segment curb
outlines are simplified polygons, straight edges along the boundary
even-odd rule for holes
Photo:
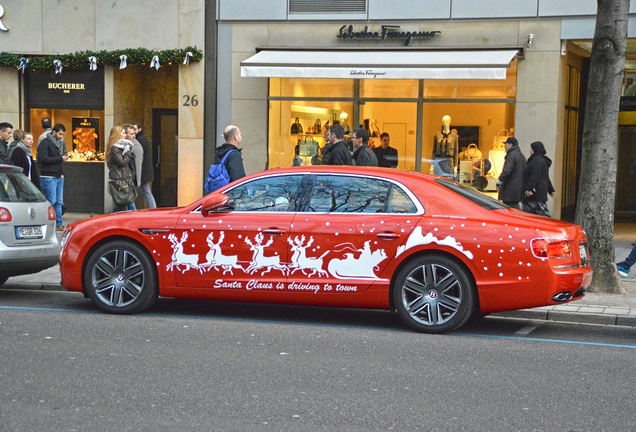
[[[515,311],[502,312],[491,314],[494,316],[508,318],[561,322],[593,324],[600,325],[616,325],[621,326],[636,327],[636,315],[608,313],[573,312],[549,310],[538,308],[536,309],[523,309]],[[596,309],[601,309],[605,307],[600,307]]]
[[[524,309],[512,311],[493,313],[492,316],[506,318],[543,321],[592,324],[599,325],[636,327],[636,314],[629,308],[615,308],[604,306],[583,306],[589,311],[580,311],[554,310],[555,306],[549,306],[531,309]],[[8,290],[12,289],[21,290],[48,291],[65,291],[60,284],[26,282],[16,283],[12,283],[8,282],[0,288],[0,290]],[[613,311],[622,313],[613,313]]]

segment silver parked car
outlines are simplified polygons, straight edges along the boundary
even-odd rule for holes
[[[9,165],[0,164],[0,285],[4,284],[9,277],[26,274],[35,273],[56,265],[59,259],[59,244],[56,234],[54,209],[45,197],[22,172],[22,168]]]

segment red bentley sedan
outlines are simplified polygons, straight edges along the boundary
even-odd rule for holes
[[[151,308],[158,297],[277,303],[334,307],[394,309],[403,321],[414,330],[432,333],[448,332],[461,326],[473,315],[562,303],[582,297],[592,278],[586,235],[580,226],[521,212],[453,181],[423,174],[381,168],[317,166],[272,170],[247,176],[185,207],[116,213],[69,224],[63,235],[60,260],[63,286],[70,291],[84,292],[101,311],[126,315]]]

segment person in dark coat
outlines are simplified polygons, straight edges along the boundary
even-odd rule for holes
[[[509,137],[505,143],[506,154],[502,171],[496,183],[499,194],[499,199],[505,204],[518,209],[523,197],[523,174],[526,164],[526,160],[519,147],[517,139],[513,137]]]
[[[2,122],[0,125],[0,163],[5,164],[9,163],[8,152],[9,139],[11,138],[13,131],[13,125],[7,122]]]
[[[353,158],[356,166],[378,166],[378,162],[375,152],[368,146],[369,135],[368,131],[362,127],[358,129],[354,130],[352,137],[354,151]]]
[[[523,207],[524,211],[535,214],[550,217],[549,211],[547,205],[548,195],[553,196],[555,191],[549,177],[548,170],[552,163],[551,159],[546,156],[546,151],[542,142],[537,141],[530,144],[530,155],[523,173],[524,194],[523,201]]]
[[[22,167],[24,175],[27,176],[36,187],[41,190],[40,179],[40,175],[35,162],[32,156],[32,147],[34,140],[34,136],[30,133],[26,132],[20,142],[17,143],[11,154],[11,163],[16,166]]]
[[[323,164],[328,165],[352,165],[352,157],[343,139],[344,137],[344,129],[340,124],[330,126],[330,141],[334,143],[332,148],[328,156],[328,161],[325,163],[323,159]]]
[[[141,172],[141,183],[140,188],[147,208],[155,208],[157,207],[155,199],[152,193],[152,183],[154,179],[153,150],[152,146],[148,139],[143,132],[141,123],[133,123],[136,139],[141,144],[143,151],[143,158]]]
[[[234,150],[228,157],[225,162],[226,168],[230,177],[230,182],[236,180],[245,176],[245,172],[241,153],[241,149],[238,148],[242,141],[242,137],[241,132],[237,126],[229,125],[224,130],[224,135],[225,143],[215,150],[215,156],[218,160],[220,162],[227,152]]]

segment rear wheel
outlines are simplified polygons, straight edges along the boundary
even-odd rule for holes
[[[394,302],[399,316],[406,324],[417,331],[429,333],[442,333],[454,330],[465,324],[470,317],[475,307],[476,298],[474,283],[466,270],[452,259],[442,255],[429,255],[415,258],[402,269],[396,278],[392,293]]]
[[[84,276],[84,286],[88,295],[98,308],[109,313],[130,314],[146,310],[154,304],[158,296],[157,278],[154,264],[146,251],[137,244],[123,240],[117,240],[102,245],[93,251],[88,258]]]

